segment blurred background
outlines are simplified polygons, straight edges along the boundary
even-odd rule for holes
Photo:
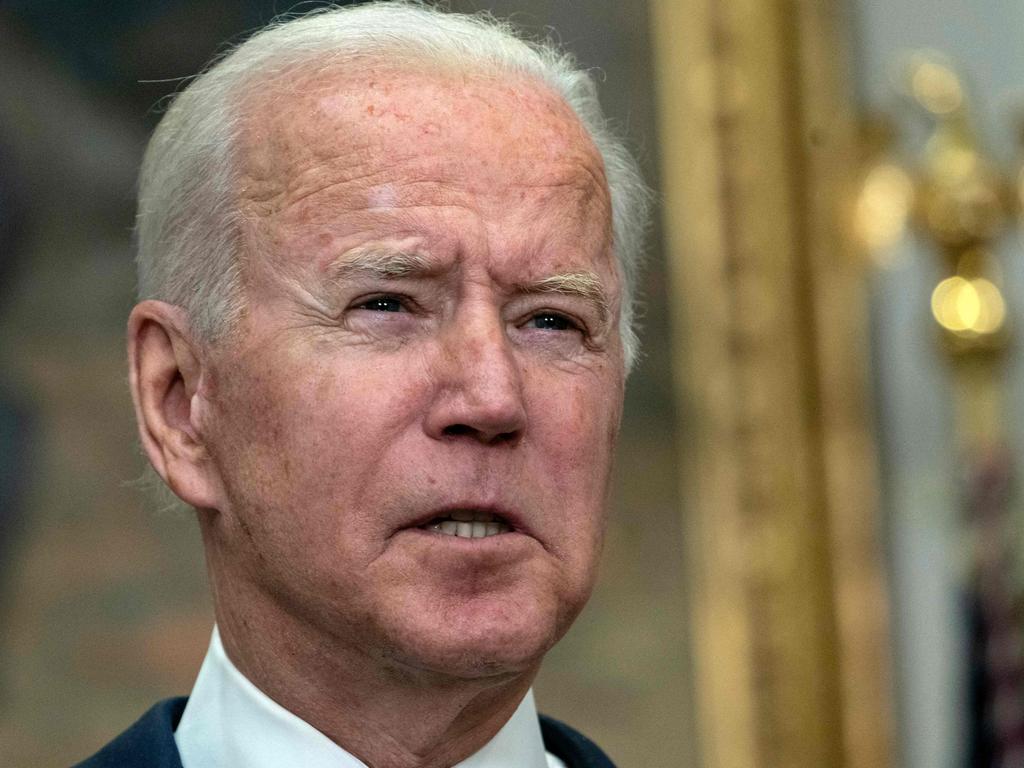
[[[490,9],[538,36],[553,36],[598,72],[605,109],[635,149],[660,202],[644,284],[643,359],[630,381],[602,579],[590,605],[549,659],[537,684],[539,707],[590,734],[621,766],[884,766],[982,768],[1024,765],[1024,545],[1015,475],[1024,456],[1020,319],[1024,314],[1024,263],[1020,235],[1024,76],[1024,5],[1012,0],[820,0],[629,0],[613,3],[566,0],[452,0],[454,10]],[[217,53],[282,12],[315,8],[269,0],[8,0],[0,6],[0,464],[0,766],[64,766],[95,751],[158,699],[188,693],[208,642],[212,618],[198,533],[190,516],[164,509],[136,483],[143,471],[125,378],[123,330],[135,289],[131,239],[135,177],[144,144],[168,97]]]

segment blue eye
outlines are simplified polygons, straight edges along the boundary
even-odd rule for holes
[[[361,304],[359,308],[379,312],[401,312],[404,308],[400,299],[389,296],[382,296],[373,298]]]
[[[568,319],[561,315],[553,313],[542,313],[532,317],[530,321],[533,327],[538,329],[562,331],[571,329],[575,327]]]

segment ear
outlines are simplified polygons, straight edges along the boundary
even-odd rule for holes
[[[130,384],[141,443],[153,467],[174,493],[185,502],[200,509],[216,509],[219,504],[219,483],[205,445],[202,419],[206,396],[203,361],[183,309],[164,302],[149,300],[137,304],[130,315],[127,338]]]

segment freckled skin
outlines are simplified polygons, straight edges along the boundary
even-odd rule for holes
[[[241,205],[249,220],[248,307],[241,336],[212,355],[204,436],[222,495],[217,509],[202,515],[218,614],[228,650],[247,674],[311,718],[316,710],[283,682],[283,674],[343,676],[357,668],[379,687],[381,677],[441,685],[487,681],[521,692],[533,677],[543,655],[566,630],[591,592],[603,534],[608,477],[621,409],[624,369],[617,327],[619,285],[610,250],[609,201],[600,157],[567,107],[542,85],[467,74],[420,75],[381,69],[366,77],[318,72],[288,97],[251,95],[242,143]],[[375,242],[400,243],[425,255],[433,266],[430,276],[406,282],[326,281],[326,266],[348,249]],[[463,502],[514,510],[522,531],[478,552],[463,542],[409,527],[432,510]],[[515,286],[580,269],[597,274],[611,302],[611,319],[601,326],[577,297],[524,295]],[[533,318],[548,308],[588,321],[587,331],[535,328]],[[379,313],[365,307],[366,296],[400,294],[414,309]],[[254,633],[281,639],[272,662],[253,653]]]

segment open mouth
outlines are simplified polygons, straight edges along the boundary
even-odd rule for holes
[[[466,538],[485,538],[513,531],[512,527],[499,517],[488,512],[467,510],[456,510],[447,515],[434,518],[419,528],[444,535]]]

